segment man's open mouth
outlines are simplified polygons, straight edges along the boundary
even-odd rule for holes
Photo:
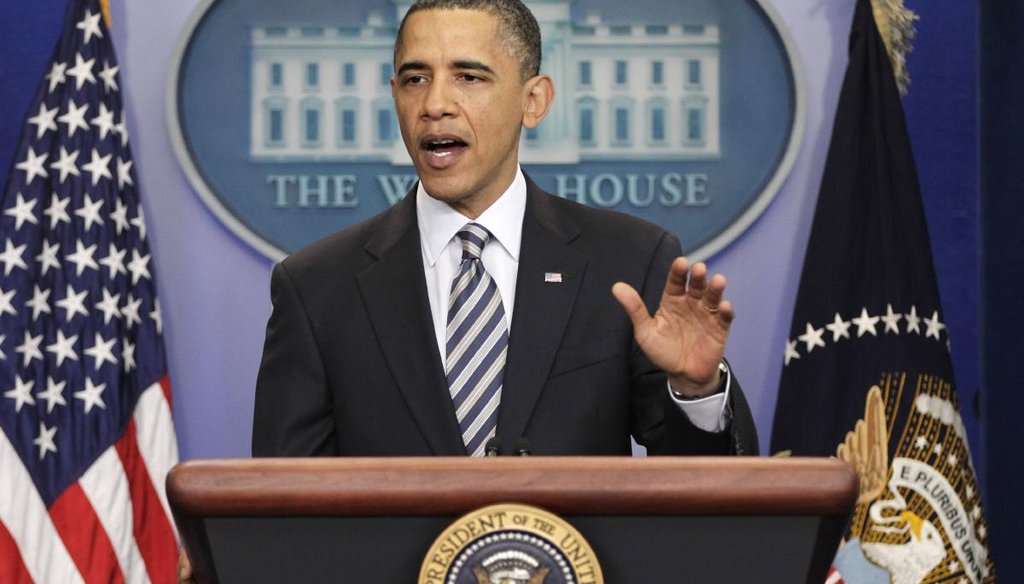
[[[447,138],[443,139],[433,139],[424,141],[424,148],[429,152],[437,156],[446,156],[467,146],[466,142],[453,138]]]
[[[468,144],[457,137],[451,136],[431,136],[424,139],[421,143],[421,147],[425,154],[425,162],[431,167],[440,170],[446,169],[459,160],[461,154],[468,148]]]

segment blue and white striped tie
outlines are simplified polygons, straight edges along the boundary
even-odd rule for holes
[[[508,344],[508,332],[501,297],[496,285],[481,263],[480,255],[491,235],[485,228],[475,223],[468,223],[457,234],[461,241],[463,252],[459,271],[452,283],[446,333],[446,376],[467,451],[471,456],[483,456],[486,441],[495,434]]]

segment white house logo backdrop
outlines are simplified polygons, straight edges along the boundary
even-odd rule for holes
[[[793,164],[803,123],[803,93],[789,40],[771,9],[754,0],[634,0],[628,3],[593,0],[526,0],[543,29],[543,70],[554,78],[557,96],[551,114],[536,130],[524,132],[519,156],[525,171],[549,192],[590,206],[620,210],[654,221],[677,234],[689,256],[705,258],[734,240],[768,205]],[[211,0],[196,11],[182,38],[168,89],[168,119],[178,158],[200,196],[232,231],[275,261],[325,235],[368,218],[399,201],[415,183],[415,173],[401,139],[390,91],[394,37],[410,2],[376,0],[275,2],[271,0]]]

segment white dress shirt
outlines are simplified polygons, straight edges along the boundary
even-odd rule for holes
[[[417,218],[420,235],[423,265],[436,340],[443,365],[445,360],[447,317],[451,283],[457,273],[462,256],[462,245],[456,234],[470,220],[447,204],[429,196],[420,181],[416,194]],[[507,326],[512,322],[523,222],[526,205],[526,182],[520,168],[506,191],[474,221],[487,229],[493,236],[481,253],[481,261],[495,283],[501,295]],[[732,375],[727,371],[725,392],[695,400],[680,400],[669,390],[670,394],[690,420],[698,427],[706,431],[723,431],[730,417],[726,407]]]

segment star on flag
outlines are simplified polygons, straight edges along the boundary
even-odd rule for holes
[[[856,326],[856,339],[868,336],[879,337],[878,324],[884,325],[882,335],[922,335],[921,324],[925,325],[924,337],[948,343],[948,338],[943,341],[942,334],[947,326],[940,321],[938,311],[934,310],[930,318],[923,319],[918,316],[918,308],[912,305],[906,313],[897,311],[891,303],[887,303],[884,310],[875,315],[868,311],[868,307],[862,307],[859,313],[849,318],[845,318],[837,311],[831,321],[820,326],[810,322],[806,323],[804,332],[794,339],[785,341],[784,366],[788,366],[792,361],[818,350],[825,349],[829,343],[834,344],[844,339],[851,339],[851,327]],[[826,329],[831,335],[825,335]]]

